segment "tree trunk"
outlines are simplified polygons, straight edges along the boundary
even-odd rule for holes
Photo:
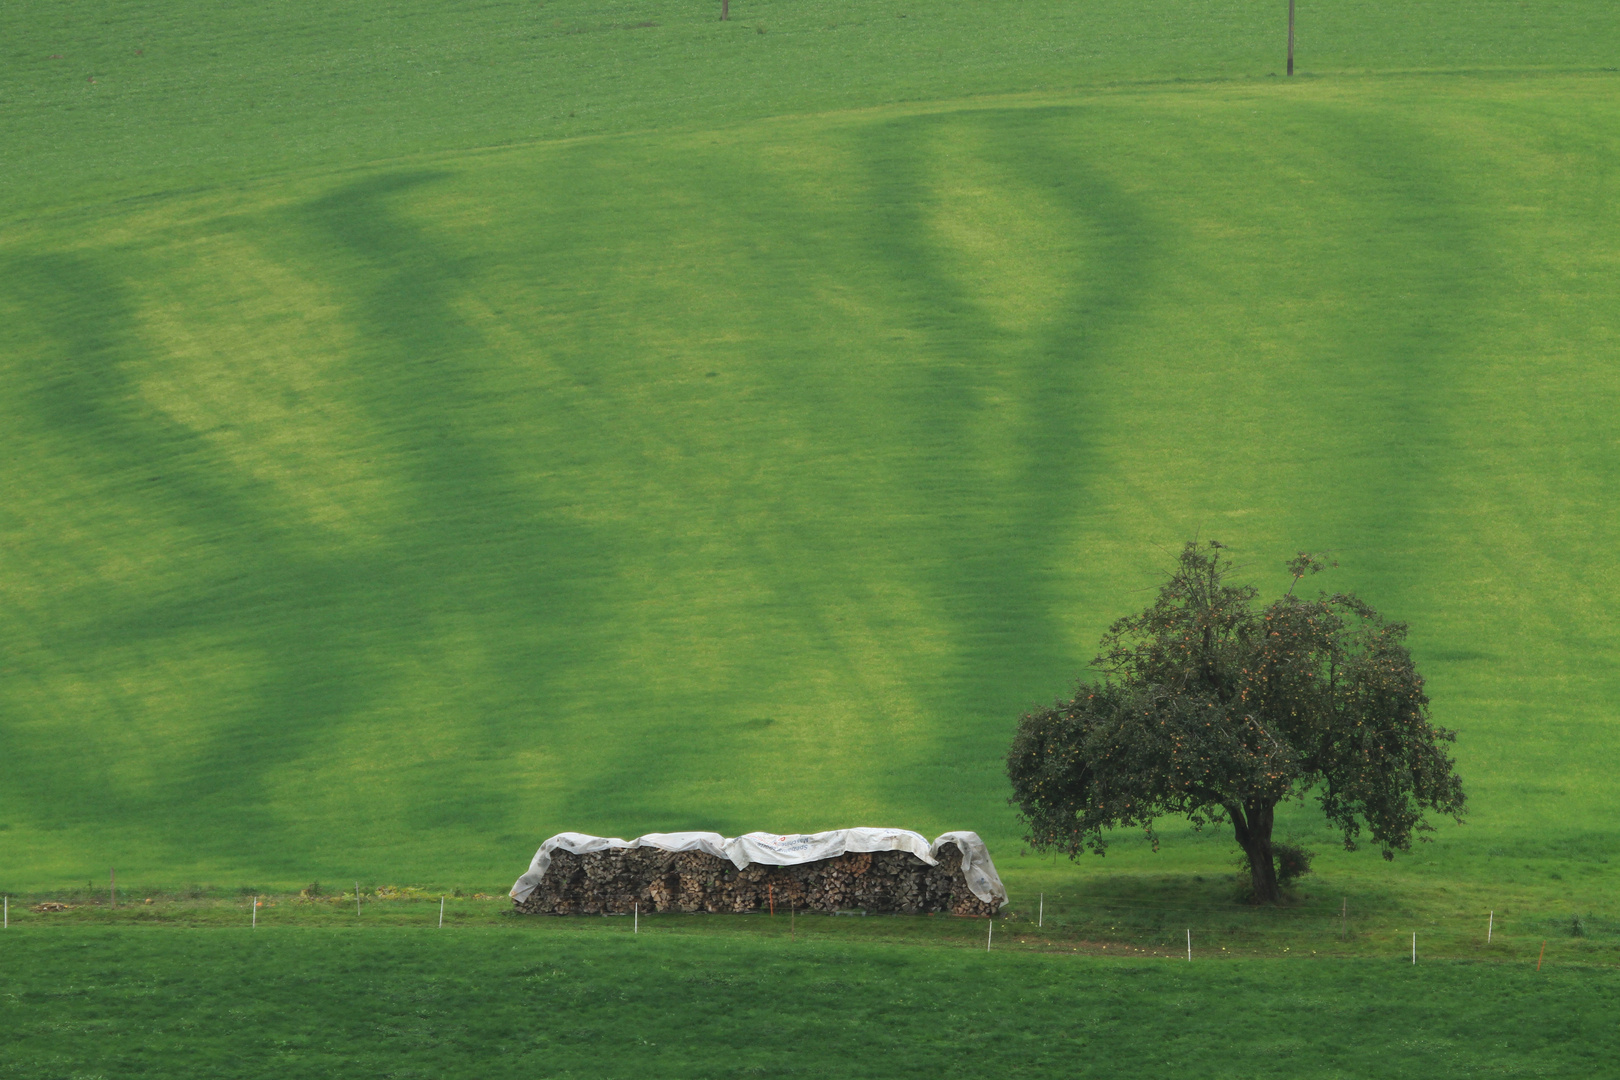
[[[1251,800],[1241,805],[1225,804],[1233,825],[1237,841],[1246,854],[1250,870],[1254,904],[1275,904],[1281,901],[1281,892],[1277,880],[1273,856],[1272,839],[1275,803]]]

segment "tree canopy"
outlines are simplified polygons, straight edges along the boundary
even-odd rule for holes
[[[1423,682],[1405,645],[1406,624],[1387,621],[1352,593],[1294,596],[1299,579],[1327,568],[1322,559],[1303,553],[1287,564],[1294,580],[1285,595],[1257,610],[1255,587],[1230,583],[1231,562],[1218,542],[1187,543],[1151,607],[1111,625],[1092,664],[1104,678],[1079,684],[1074,697],[1022,716],[1006,762],[1015,797],[1035,849],[1103,853],[1109,828],[1138,825],[1154,838],[1153,822],[1163,815],[1184,815],[1196,826],[1230,823],[1247,859],[1256,903],[1281,899],[1272,841],[1275,807],[1285,799],[1312,796],[1352,850],[1364,830],[1389,859],[1431,828],[1426,816],[1430,810],[1461,821],[1466,806],[1462,783],[1443,747],[1456,733],[1432,725]]]

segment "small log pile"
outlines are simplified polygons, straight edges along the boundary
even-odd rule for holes
[[[651,848],[611,850],[580,855],[556,850],[538,889],[515,907],[523,914],[630,914],[638,905],[642,912],[744,913],[774,908],[778,911],[905,913],[947,912],[960,916],[988,917],[996,906],[973,896],[960,870],[961,853],[954,844],[945,844],[938,853],[939,864],[931,867],[907,851],[851,853],[839,857],[791,866],[752,864],[739,871],[730,861],[700,852],[669,852]]]

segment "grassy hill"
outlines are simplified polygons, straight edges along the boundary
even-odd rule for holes
[[[749,119],[983,94],[1146,81],[1262,78],[1283,72],[1284,10],[1280,1],[1178,0],[1148,8],[1128,0],[874,0],[737,0],[730,23],[718,22],[719,0],[396,0],[385,8],[355,0],[223,6],[188,0],[130,0],[111,7],[52,0],[16,0],[0,9],[0,118],[7,139],[0,160],[0,211],[151,192],[188,190],[241,179],[451,149],[636,130],[707,130]],[[1302,0],[1297,23],[1302,74],[1415,70],[1608,70],[1619,67],[1620,12],[1604,0]]]
[[[1336,550],[1334,580],[1405,620],[1474,798],[1473,822],[1389,871],[1371,853],[1325,857],[1327,872],[1428,888],[1437,879],[1598,899],[1613,882],[1617,595],[1617,76],[1600,70],[1620,35],[1611,5],[1342,5],[1320,15],[1324,76],[1278,81],[1270,11],[1190,3],[1143,27],[1126,4],[891,7],[741,1],[727,26],[700,7],[645,3],[403,10],[386,22],[342,6],[225,13],[167,5],[93,17],[72,7],[10,8],[5,224],[0,236],[0,888],[47,888],[96,877],[293,884],[318,877],[504,883],[552,831],[811,829],[861,823],[980,829],[1015,873],[1017,837],[998,761],[1019,711],[1065,690],[1108,621],[1141,603],[1175,545],[1195,532],[1233,544],[1270,588],[1296,548]],[[1175,835],[1156,858],[1130,843],[1086,873],[1226,868],[1225,842]],[[1291,829],[1321,849],[1332,844],[1304,815]]]

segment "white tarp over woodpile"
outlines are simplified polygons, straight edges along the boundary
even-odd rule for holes
[[[781,866],[796,865],[838,857],[851,852],[908,851],[929,865],[938,864],[928,841],[919,833],[899,829],[853,828],[812,834],[779,835],[755,832],[725,841],[725,856],[740,870],[753,863]]]
[[[950,842],[962,853],[961,869],[970,892],[982,902],[1006,904],[1006,893],[984,843],[974,831],[945,832],[931,846],[921,834],[903,829],[854,828],[811,834],[781,835],[755,832],[731,839],[712,832],[649,833],[630,841],[571,832],[560,833],[546,840],[536,853],[527,872],[513,885],[509,895],[521,904],[538,888],[551,862],[553,850],[582,854],[617,849],[652,848],[673,852],[698,851],[731,861],[740,871],[751,864],[790,866],[835,858],[851,853],[899,850],[909,852],[928,865],[937,865],[939,847]]]
[[[1007,894],[991,859],[986,846],[978,835],[971,831],[954,831],[943,834],[935,840],[931,850],[936,853],[943,844],[953,843],[962,854],[961,869],[969,889],[979,900],[1003,905],[1007,904]]]
[[[653,833],[628,841],[616,838],[606,838],[572,832],[562,832],[544,841],[532,860],[529,870],[515,883],[509,894],[515,900],[522,902],[538,887],[551,863],[552,852],[559,849],[576,855],[615,849],[650,847],[673,852],[700,851],[721,858],[727,858],[725,847],[727,840],[718,833],[704,832]]]

